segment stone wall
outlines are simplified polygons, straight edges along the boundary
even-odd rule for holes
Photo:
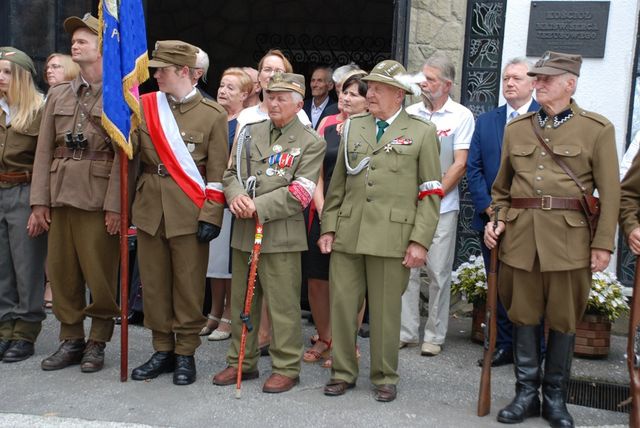
[[[467,0],[412,0],[411,5],[410,27],[408,41],[408,71],[413,72],[419,71],[426,58],[438,50],[442,51],[450,57],[456,66],[456,75],[455,84],[452,95],[455,100],[460,100],[460,81],[464,48],[464,38],[467,4]]]

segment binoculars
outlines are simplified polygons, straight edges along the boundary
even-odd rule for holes
[[[88,147],[88,142],[86,138],[82,132],[76,134],[72,134],[71,131],[67,131],[65,135],[65,143],[66,147],[76,150],[76,149],[83,150]]]

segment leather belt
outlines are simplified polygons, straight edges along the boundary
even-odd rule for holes
[[[583,209],[580,199],[576,198],[555,197],[548,195],[544,195],[540,197],[530,198],[511,198],[511,208],[527,209],[558,210],[571,210],[582,211]]]
[[[4,173],[0,173],[0,182],[11,183],[24,183],[31,182],[32,173],[28,172],[8,172]]]
[[[157,165],[152,165],[144,164],[142,169],[144,173],[154,174],[163,177],[170,177],[171,175],[164,164],[161,163]],[[198,165],[197,168],[200,173],[204,177],[206,177],[206,167],[203,165]]]
[[[110,151],[102,151],[83,149],[74,149],[67,147],[58,146],[54,152],[54,158],[70,158],[74,160],[82,160],[105,161],[112,161],[114,158],[114,153]]]

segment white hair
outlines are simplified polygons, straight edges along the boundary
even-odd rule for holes
[[[304,101],[303,97],[300,93],[292,91],[291,93],[292,97],[292,99],[295,103],[302,102]]]
[[[206,79],[209,66],[209,59],[208,55],[205,51],[199,48],[196,54],[196,59],[195,68],[202,69],[203,71],[202,79],[206,84]]]
[[[353,71],[360,70],[360,67],[354,63],[349,63],[351,64],[344,65],[337,68],[333,72],[332,78],[335,84],[339,84],[348,73]]]

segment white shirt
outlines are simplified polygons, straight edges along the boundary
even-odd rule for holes
[[[329,102],[329,96],[327,96],[324,101],[320,106],[316,107],[315,100],[316,99],[311,99],[311,122],[314,129],[315,129],[322,114],[322,113],[328,104]]]
[[[628,148],[625,153],[620,163],[620,181],[624,178],[632,163],[639,150],[640,144],[640,131],[634,137]]]
[[[511,115],[513,111],[517,111],[518,112],[518,116],[528,112],[528,111],[533,100],[533,98],[530,98],[529,101],[519,108],[517,110],[512,107],[509,103],[506,103],[506,123],[508,123]]]
[[[0,108],[4,111],[6,116],[4,117],[6,118],[5,122],[5,126],[9,126],[11,119],[11,112],[7,102],[5,98],[3,97],[0,101]]]
[[[269,119],[268,113],[264,112],[259,109],[259,105],[249,107],[242,110],[238,116],[237,119],[236,135],[238,135],[240,130],[247,124],[259,122],[266,119]],[[298,117],[304,126],[310,126],[311,122],[302,108],[297,114]]]
[[[446,161],[450,165],[452,160],[442,158],[442,156],[452,156],[454,150],[468,150],[475,127],[475,122],[474,117],[471,111],[465,107],[449,98],[442,108],[434,112],[430,112],[426,107],[423,102],[416,103],[406,108],[407,113],[416,115],[427,119],[434,123],[437,127],[437,131],[441,146],[441,164]],[[440,213],[444,213],[459,210],[459,194],[457,186],[447,193],[441,202]],[[442,173],[444,177],[446,171],[443,167]]]

